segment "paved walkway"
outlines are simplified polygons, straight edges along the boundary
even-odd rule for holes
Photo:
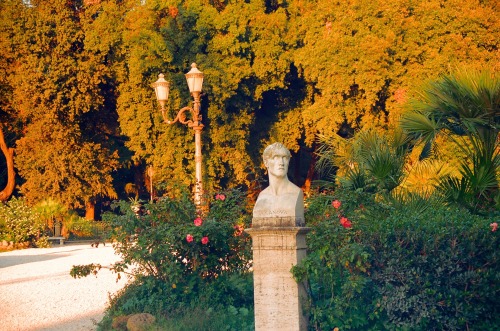
[[[89,244],[81,245],[71,245],[42,249],[27,249],[0,253],[0,331],[72,331],[95,330],[95,323],[102,319],[104,311],[108,304],[109,294],[114,294],[126,284],[128,278],[124,277],[116,283],[116,275],[103,268],[96,277],[92,276],[78,279],[74,279],[68,274],[72,266],[94,263],[99,263],[105,266],[119,260],[110,245],[93,248]]]

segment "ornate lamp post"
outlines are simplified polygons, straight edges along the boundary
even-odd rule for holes
[[[166,124],[170,125],[179,122],[193,128],[195,137],[195,166],[196,172],[195,201],[196,205],[200,205],[203,191],[202,180],[202,164],[201,141],[201,132],[204,126],[201,122],[202,118],[200,111],[200,95],[202,90],[203,78],[204,76],[202,72],[198,70],[196,65],[194,62],[191,66],[191,70],[185,75],[190,92],[194,99],[193,107],[185,107],[179,110],[175,118],[172,121],[167,118],[165,106],[168,99],[169,91],[169,82],[164,79],[164,75],[160,73],[158,80],[151,85],[155,90],[156,96],[161,108],[162,116]],[[190,118],[188,119],[185,112],[190,112]]]

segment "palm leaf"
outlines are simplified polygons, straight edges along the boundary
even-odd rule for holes
[[[455,166],[443,161],[426,159],[426,160],[418,162],[411,170],[409,170],[402,187],[409,192],[414,192],[426,196],[431,194],[442,179],[446,177],[459,174]]]
[[[439,196],[431,194],[422,194],[414,192],[405,192],[401,190],[393,190],[391,194],[385,197],[385,200],[393,206],[397,210],[403,211],[406,213],[422,213],[429,209],[435,206],[443,203],[443,199]]]
[[[467,203],[471,206],[477,205],[478,198],[485,205],[491,202],[498,190],[499,144],[500,114],[500,80],[497,73],[482,71],[472,71],[462,70],[433,82],[427,83],[419,95],[408,103],[410,110],[402,116],[401,125],[404,131],[417,141],[425,144],[421,156],[422,160],[431,149],[431,145],[439,133],[446,134],[464,153],[467,159],[459,161],[462,178],[456,177],[447,177],[440,182],[439,187],[451,200]]]
[[[428,143],[433,142],[440,128],[437,122],[422,113],[418,112],[406,112],[402,117],[400,124],[401,127],[409,136],[418,141],[423,141],[421,142]]]
[[[353,168],[355,169],[349,169],[346,173],[344,177],[340,179],[341,185],[345,187],[353,190],[362,189],[366,189],[368,185],[368,181],[365,174],[359,169],[357,168]]]
[[[466,177],[459,178],[450,176],[447,176],[441,180],[437,187],[438,190],[443,194],[445,198],[449,201],[460,203],[467,203],[472,195],[469,190],[470,186]]]

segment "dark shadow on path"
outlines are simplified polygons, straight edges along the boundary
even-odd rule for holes
[[[29,263],[46,261],[66,257],[72,255],[69,253],[76,251],[87,249],[88,248],[76,248],[78,249],[66,250],[63,252],[44,252],[40,251],[40,254],[28,255],[4,255],[0,254],[0,269],[12,266]]]

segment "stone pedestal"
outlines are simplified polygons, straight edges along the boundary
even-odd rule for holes
[[[252,237],[253,257],[255,320],[255,331],[307,331],[307,320],[302,311],[302,300],[306,294],[302,284],[298,284],[293,277],[290,270],[295,265],[306,255],[306,246],[305,237],[310,228],[303,227],[303,221],[292,218],[254,218],[252,228],[245,230]]]

